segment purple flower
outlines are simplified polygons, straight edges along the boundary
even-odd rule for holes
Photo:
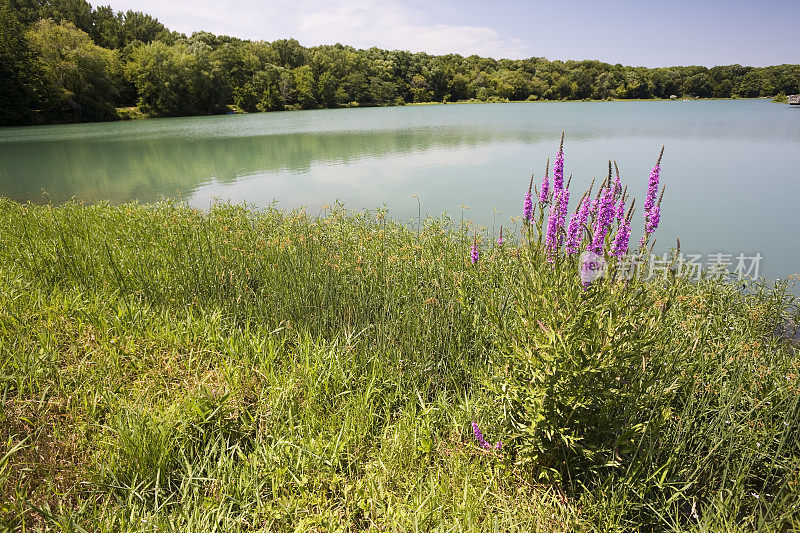
[[[653,211],[656,206],[656,196],[658,192],[660,175],[660,162],[663,155],[664,148],[662,148],[656,164],[651,171],[649,178],[648,188],[645,199],[643,216],[645,220],[646,227],[650,225],[649,221],[653,214]],[[657,221],[655,225],[657,227],[658,223]]]
[[[563,239],[564,226],[566,215],[566,209],[569,199],[569,190],[561,190],[554,194],[554,203],[551,205],[548,217],[548,223],[546,233],[545,246],[547,251],[548,261],[553,262]]]
[[[558,217],[557,222],[558,226],[557,241],[556,247],[558,250],[562,246],[566,232],[565,229],[565,225],[570,193],[568,189],[563,189],[559,195],[558,206]]]
[[[502,246],[505,242],[505,240],[503,237],[503,229],[501,224],[500,229],[500,233],[498,238],[497,241],[498,246]]]
[[[565,244],[566,252],[569,255],[575,254],[579,250],[583,233],[583,227],[588,217],[590,208],[590,202],[588,198],[584,198],[571,218]]]
[[[539,204],[543,205],[547,204],[549,195],[549,180],[548,176],[549,166],[549,158],[548,160],[546,169],[541,185],[539,196]]]
[[[562,138],[562,145],[559,149],[554,165],[553,169],[554,173],[554,196],[559,191],[563,189],[564,160],[563,151],[563,136]]]
[[[660,173],[660,166],[657,164],[651,171],[649,179],[648,189],[646,194],[644,206],[644,216],[646,220],[649,216],[650,212],[655,205],[656,197],[658,189]]]
[[[659,187],[660,169],[660,162],[663,155],[664,148],[662,147],[661,152],[655,165],[651,171],[649,179],[648,188],[645,200],[644,209],[645,231],[640,243],[643,246],[649,235],[657,229],[660,219],[660,206],[661,198],[656,202],[656,196]]]
[[[476,265],[477,265],[480,256],[479,251],[477,245],[477,241],[474,241],[471,247],[470,252],[470,258],[471,264]]]
[[[477,423],[473,421],[472,423],[472,427],[475,440],[476,440],[481,448],[487,449],[491,446],[485,440],[481,431]]]
[[[526,223],[530,223],[532,216],[533,205],[532,201],[531,190],[529,189],[526,194],[524,201],[523,212],[523,218]]]
[[[555,245],[557,232],[557,216],[558,210],[554,204],[550,209],[548,216],[548,220],[545,237],[545,246],[548,252],[548,260],[552,260],[551,256],[551,252]]]
[[[647,220],[645,230],[647,234],[653,233],[657,229],[660,219],[660,205],[656,203],[656,206],[651,210],[649,218]]]
[[[598,207],[597,220],[601,222],[601,224],[607,227],[611,225],[614,219],[617,209],[615,205],[613,188],[608,187],[603,190]]]
[[[477,423],[473,421],[472,424],[471,422],[474,437],[480,447],[485,450],[490,450],[493,448],[499,451],[502,447],[502,442],[498,441],[494,446],[491,446],[485,439]]]
[[[618,229],[610,251],[611,255],[619,258],[625,255],[628,250],[631,228],[629,219],[625,219]]]
[[[625,203],[624,198],[620,198],[619,203],[617,206],[615,218],[617,222],[621,222],[623,218],[625,213]]]
[[[602,254],[605,237],[615,215],[614,196],[614,191],[613,187],[607,187],[602,190],[597,206],[597,213],[593,237],[589,250],[597,254]]]

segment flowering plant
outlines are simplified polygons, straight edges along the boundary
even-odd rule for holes
[[[612,264],[628,252],[634,203],[627,208],[628,196],[617,169],[614,177],[610,161],[608,174],[594,194],[591,187],[580,198],[567,226],[566,222],[570,194],[569,183],[563,183],[564,148],[563,135],[554,167],[554,189],[540,205],[542,214],[547,209],[546,227],[537,228],[544,239],[543,246],[530,245],[516,297],[517,307],[514,324],[504,328],[505,343],[508,347],[494,390],[501,399],[508,449],[517,464],[533,466],[540,478],[559,481],[624,467],[641,439],[653,434],[664,421],[669,394],[659,396],[652,393],[660,367],[649,349],[653,336],[652,330],[662,309],[647,291],[630,290],[622,283],[594,283],[590,279],[579,281],[578,254],[582,252]],[[661,155],[648,183],[644,235],[648,236],[657,228],[660,212],[660,200],[656,201]],[[627,309],[645,310],[650,317],[644,324],[632,318]],[[476,426],[476,440],[485,442]]]

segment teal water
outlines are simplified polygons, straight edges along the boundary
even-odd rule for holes
[[[219,199],[288,208],[304,206],[313,214],[337,200],[354,209],[388,207],[392,216],[410,221],[417,216],[419,198],[423,215],[447,212],[455,219],[468,218],[491,231],[518,214],[531,171],[541,177],[547,156],[554,158],[561,130],[566,130],[565,174],[574,174],[572,191],[584,190],[594,176],[602,180],[610,157],[617,161],[630,192],[642,201],[648,177],[662,143],[665,147],[661,180],[667,187],[658,239],[662,248],[672,246],[677,235],[685,252],[762,255],[760,274],[775,277],[800,272],[800,208],[800,110],[763,100],[646,102],[477,104],[329,110],[0,129],[0,194],[21,201],[58,203],[74,197],[89,202],[153,201],[161,197],[179,198],[202,208]],[[572,206],[580,194],[573,191]]]

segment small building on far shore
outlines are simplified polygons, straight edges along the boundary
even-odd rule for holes
[[[677,95],[673,95],[675,94],[669,96],[670,100],[677,100]]]
[[[800,105],[800,94],[796,95],[789,95],[787,98],[789,105]]]

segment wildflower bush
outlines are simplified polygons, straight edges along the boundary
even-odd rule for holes
[[[654,292],[631,286],[628,272],[618,271],[616,259],[628,252],[633,201],[626,214],[627,188],[623,188],[618,171],[612,179],[612,166],[594,198],[591,189],[584,193],[566,226],[569,188],[564,182],[563,136],[555,161],[552,192],[546,170],[538,192],[539,221],[534,223],[534,208],[531,198],[532,179],[522,207],[526,225],[523,282],[516,286],[517,312],[504,332],[506,350],[494,389],[502,399],[503,411],[517,463],[533,467],[539,478],[559,482],[573,480],[582,482],[610,470],[625,468],[626,458],[648,435],[659,432],[668,416],[669,394],[662,393],[666,361],[663,353],[653,349],[658,323],[664,311]],[[646,227],[641,247],[657,227],[660,199],[656,203],[661,155],[648,185],[645,213]],[[584,277],[586,256],[578,257],[580,252],[590,252],[595,261],[612,264],[607,277],[594,280]],[[617,274],[626,274],[624,283],[613,279]]]
[[[539,479],[572,490],[607,490],[609,486],[625,485],[632,493],[631,506],[643,521],[663,519],[653,507],[674,505],[675,527],[681,518],[699,520],[697,504],[728,506],[736,498],[736,513],[758,527],[766,516],[779,517],[796,488],[789,482],[800,455],[798,397],[790,368],[798,363],[791,350],[772,361],[762,361],[760,376],[770,376],[764,384],[745,378],[752,362],[730,353],[744,342],[755,352],[781,351],[774,334],[786,319],[786,312],[798,308],[779,286],[769,289],[761,284],[749,293],[706,277],[698,286],[678,277],[675,263],[656,282],[645,282],[637,274],[637,263],[627,256],[635,202],[630,201],[617,172],[612,178],[612,166],[594,198],[591,189],[582,196],[567,226],[568,185],[563,184],[563,136],[554,167],[552,191],[546,170],[535,207],[531,200],[531,184],[523,202],[524,236],[520,283],[514,285],[516,307],[501,335],[498,366],[490,388],[497,397],[510,460]],[[640,262],[659,223],[663,190],[658,194],[663,148],[646,187],[643,236],[636,251]],[[685,306],[700,295],[722,307],[706,308],[717,322],[709,328],[708,317]],[[769,406],[770,420],[752,418],[758,408]],[[604,270],[586,275],[587,261],[600,262]],[[768,301],[765,305],[753,320],[753,304]],[[708,331],[720,332],[712,342]],[[746,492],[751,498],[733,497]]]
[[[220,203],[205,212],[178,203],[36,206],[0,201],[0,530],[184,531],[409,530],[787,530],[800,528],[800,443],[800,361],[795,347],[775,332],[800,317],[785,284],[737,286],[705,276],[696,284],[672,273],[660,280],[643,281],[627,263],[628,249],[645,254],[660,220],[660,160],[643,189],[643,240],[630,245],[634,203],[616,171],[581,196],[570,194],[562,146],[553,164],[553,179],[531,180],[523,202],[523,224],[492,234],[468,221],[456,225],[446,215],[411,228],[379,212],[350,212],[336,205],[317,215]],[[587,259],[609,266],[603,278],[586,268]]]

